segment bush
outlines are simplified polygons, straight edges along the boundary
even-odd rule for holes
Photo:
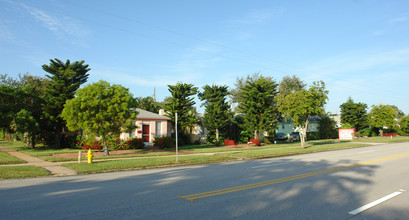
[[[319,132],[307,132],[307,140],[319,140],[320,138]]]
[[[354,128],[351,124],[347,123],[345,123],[340,127],[344,129],[345,127],[347,129]]]
[[[143,141],[143,139],[139,138],[133,138],[126,141],[126,146],[130,147],[128,148],[131,149],[143,149],[145,145]]]
[[[120,150],[139,149],[143,149],[145,145],[143,141],[143,139],[137,138],[127,139],[129,140],[124,141],[122,140],[118,137],[113,136],[109,136],[107,139],[107,143],[109,150]]]
[[[175,138],[169,137],[155,137],[153,142],[153,146],[163,148],[168,148],[175,147],[176,145],[176,143]]]
[[[207,143],[212,145],[216,145],[216,136],[214,132],[209,132],[207,136],[206,137],[206,141]],[[225,138],[221,135],[219,135],[219,145],[223,145]]]

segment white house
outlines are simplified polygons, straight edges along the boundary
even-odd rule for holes
[[[144,140],[145,145],[152,145],[155,137],[170,136],[172,131],[172,126],[169,117],[164,116],[164,111],[165,110],[161,109],[158,114],[137,108],[136,110],[138,113],[137,118],[134,122],[137,128],[132,131],[128,133],[122,133],[119,137],[123,140],[136,137]]]

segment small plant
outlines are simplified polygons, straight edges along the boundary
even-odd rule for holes
[[[143,149],[145,145],[143,141],[143,139],[139,138],[133,138],[126,141],[126,146],[130,148],[131,149]]]
[[[153,142],[153,146],[163,148],[168,148],[175,147],[175,142],[176,144],[175,138],[169,137],[155,137]]]
[[[138,138],[135,138],[129,139],[125,141],[121,140],[119,137],[113,136],[112,135],[108,137],[107,144],[109,149],[112,150],[120,150],[139,149],[143,149],[145,145],[142,139]]]

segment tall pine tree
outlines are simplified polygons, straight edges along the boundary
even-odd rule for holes
[[[168,89],[171,94],[170,99],[165,104],[165,108],[166,116],[170,117],[173,125],[175,125],[175,113],[178,113],[178,130],[183,134],[186,130],[197,122],[195,117],[191,114],[193,106],[195,103],[193,96],[197,94],[198,88],[193,86],[192,84],[180,83],[175,84],[177,85],[168,85]]]
[[[46,87],[45,103],[43,106],[43,111],[44,115],[49,121],[49,125],[48,129],[50,136],[47,140],[48,144],[53,144],[57,147],[61,147],[63,139],[65,138],[66,127],[66,123],[61,116],[62,111],[64,107],[65,102],[73,98],[75,93],[79,88],[83,84],[87,81],[89,74],[86,73],[90,70],[84,60],[80,61],[76,61],[72,63],[68,60],[65,63],[58,59],[50,60],[50,65],[42,65],[42,69],[50,74],[46,75],[50,80]]]
[[[226,100],[226,98],[229,94],[227,86],[222,86],[212,85],[214,86],[205,85],[203,88],[203,92],[199,94],[199,98],[204,101],[205,111],[203,120],[204,126],[210,130],[214,130],[216,135],[216,145],[219,146],[219,139],[220,129],[224,127],[228,124],[232,117],[232,113],[229,105]]]
[[[239,90],[240,101],[238,107],[241,113],[243,113],[245,118],[245,125],[249,131],[254,132],[254,138],[259,140],[260,135],[263,131],[267,131],[269,133],[273,133],[277,125],[277,120],[279,116],[276,99],[277,97],[277,91],[278,85],[275,80],[271,77],[266,77],[261,76],[254,78],[247,78],[242,87],[238,88]]]
[[[346,123],[350,124],[351,125],[358,131],[369,126],[368,118],[367,113],[367,105],[361,102],[357,103],[356,104],[350,96],[347,101],[344,103],[340,105],[341,113],[340,118],[341,116],[341,122],[345,124]]]

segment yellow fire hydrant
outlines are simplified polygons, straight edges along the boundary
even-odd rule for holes
[[[88,163],[92,163],[92,160],[93,156],[90,148],[87,153],[87,156],[86,156],[88,159]]]

